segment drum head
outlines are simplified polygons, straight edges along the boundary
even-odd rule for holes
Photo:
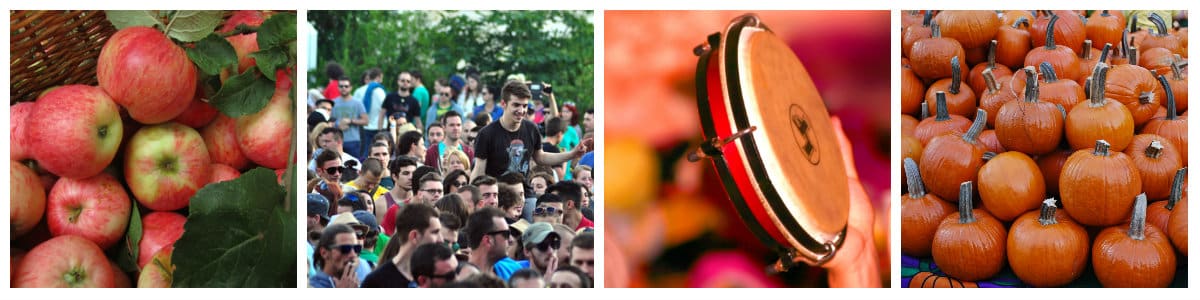
[[[758,126],[750,138],[737,139],[736,148],[744,159],[740,162],[727,162],[732,165],[739,164],[747,170],[755,184],[751,187],[761,200],[766,213],[781,231],[786,232],[787,244],[800,248],[812,249],[811,242],[823,244],[835,240],[846,229],[849,209],[847,177],[839,146],[823,100],[804,67],[787,44],[765,28],[747,26],[737,30],[731,29],[724,42],[721,53],[721,74],[727,90],[726,102],[733,131],[751,126]],[[811,241],[804,241],[807,234]]]

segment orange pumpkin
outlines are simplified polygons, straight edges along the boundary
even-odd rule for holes
[[[1023,101],[1014,101],[1004,104],[998,112],[995,125],[997,137],[1005,149],[1038,155],[1053,151],[1059,144],[1062,138],[1064,125],[1063,112],[1056,103],[1038,101],[1041,89],[1038,83],[1037,74],[1033,67],[1026,67],[1024,71],[1026,78],[1026,88]],[[1047,77],[1053,77],[1053,70],[1048,69],[1049,64],[1043,64],[1043,70]],[[1052,84],[1075,83],[1068,81],[1057,81],[1051,78],[1046,80]],[[1012,219],[1000,218],[1007,221]]]
[[[1014,221],[1008,234],[1007,245],[1008,262],[1014,273],[1023,282],[1035,287],[1054,287],[1066,285],[1082,275],[1089,256],[1090,240],[1086,230],[1064,213],[1057,210],[1055,200],[1051,198],[1043,201],[1040,210],[1030,211],[1022,215]]]
[[[1152,225],[1158,228],[1162,228],[1165,234],[1169,236],[1171,235],[1170,231],[1175,228],[1169,227],[1169,221],[1172,213],[1182,199],[1185,199],[1183,195],[1184,183],[1187,173],[1187,168],[1185,167],[1175,171],[1171,182],[1170,193],[1166,201],[1158,201],[1148,204],[1147,211],[1147,222]]]
[[[980,110],[970,128],[963,134],[948,134],[935,137],[924,147],[919,165],[921,173],[925,176],[927,190],[945,200],[952,202],[958,202],[959,183],[976,180],[978,169],[983,165],[983,157],[985,150],[977,138],[983,130],[987,112]]]
[[[978,176],[979,195],[983,207],[1000,221],[1012,221],[1025,212],[1036,209],[1041,202],[1045,194],[1044,179],[1034,160],[1021,152],[1012,151],[1001,153],[993,157],[980,168]]]
[[[985,90],[980,93],[979,107],[988,113],[987,126],[994,129],[995,117],[1002,106],[1007,103],[1018,99],[1018,94],[1013,91],[1012,82],[1025,82],[1019,80],[1013,81],[1011,76],[1002,79],[993,76],[993,73],[989,70],[984,70],[983,75],[985,82]]]
[[[925,192],[924,185],[915,160],[911,158],[905,158],[903,163],[908,189],[908,194],[902,196],[902,222],[901,251],[906,255],[920,257],[928,257],[930,254],[933,237],[942,219],[955,212],[955,207],[936,196]]]
[[[976,65],[972,68],[967,79],[967,84],[976,95],[976,101],[987,87],[987,83],[982,74],[983,70],[992,70],[994,76],[1002,78],[1012,76],[1012,71],[1006,66],[996,64],[995,51],[997,40],[992,40],[988,48],[987,57],[987,61]]]
[[[978,284],[974,282],[964,281],[950,277],[942,276],[929,272],[920,272],[913,276],[908,287],[911,288],[979,288]]]
[[[1187,126],[1186,116],[1182,117],[1176,115],[1175,99],[1172,93],[1166,93],[1167,104],[1166,113],[1166,117],[1153,119],[1147,122],[1142,129],[1141,133],[1152,133],[1163,137],[1172,142],[1178,149],[1180,153],[1188,153]],[[1165,76],[1160,75],[1158,79],[1163,86],[1163,90],[1172,90],[1171,86]],[[1186,165],[1188,160],[1187,155],[1183,155],[1183,164]]]
[[[1156,30],[1147,34],[1138,45],[1138,48],[1147,50],[1158,47],[1164,48],[1174,53],[1184,55],[1186,53],[1179,37],[1170,34],[1170,29],[1165,21],[1157,14],[1151,14],[1148,19],[1155,24]]]
[[[1158,74],[1169,74],[1171,71],[1171,65],[1175,54],[1165,48],[1158,47],[1146,50],[1139,54],[1139,60],[1138,65],[1144,68],[1152,71]]]
[[[1151,72],[1143,67],[1131,64],[1112,66],[1108,72],[1105,82],[1105,97],[1122,103],[1130,112],[1136,126],[1141,126],[1151,119],[1165,97],[1165,90],[1160,88]]]
[[[1177,204],[1175,208],[1172,211],[1170,219],[1169,217],[1168,225],[1170,233],[1170,240],[1176,249],[1186,257],[1188,254],[1188,236],[1187,204],[1188,202],[1185,195]]]
[[[1175,55],[1171,65],[1171,75],[1168,79],[1174,99],[1176,111],[1177,113],[1181,114],[1187,111],[1188,99],[1187,78],[1186,73],[1182,71],[1180,65],[1183,61],[1179,55]]]
[[[917,119],[910,115],[905,114],[901,116],[901,126],[902,130],[901,131],[902,135],[914,136],[916,127],[919,122]]]
[[[1146,199],[1144,194],[1138,194],[1133,208],[1133,217],[1128,226],[1115,226],[1104,229],[1096,237],[1092,254],[1093,268],[1098,279],[1104,287],[1155,287],[1160,288],[1167,287],[1175,277],[1176,259],[1174,250],[1167,236],[1158,228],[1146,223]]]
[[[936,101],[936,94],[945,90],[947,107],[949,113],[959,115],[968,118],[972,118],[977,105],[977,98],[969,86],[964,86],[961,66],[958,56],[949,59],[949,65],[952,70],[952,77],[941,79],[933,83],[927,88],[925,96],[926,101]]]
[[[997,45],[996,50],[996,61],[1001,64],[1013,69],[1022,68],[1025,56],[1032,47],[1030,36],[1028,29],[1030,26],[1029,19],[1021,17],[1014,21],[1004,23],[1011,25],[1001,27],[996,36]]]
[[[1115,151],[1123,151],[1132,139],[1134,131],[1133,117],[1125,106],[1115,100],[1107,99],[1104,84],[1109,67],[1101,62],[1098,66],[1097,78],[1093,78],[1093,85],[1090,100],[1078,103],[1068,112],[1065,124],[1065,133],[1071,148],[1077,150],[1090,148],[1098,140],[1105,140],[1111,143],[1111,148]],[[1069,206],[1065,209],[1070,210]]]
[[[912,58],[911,51],[914,44],[918,41],[922,39],[930,38],[932,35],[931,23],[930,22],[932,18],[932,11],[926,10],[924,14],[923,21],[917,26],[910,26],[905,28],[902,34],[902,54],[906,57]]]
[[[979,140],[987,152],[998,153],[1002,153],[1007,151],[1000,143],[996,135],[995,130],[992,130],[984,130],[980,135]]]
[[[1182,155],[1174,145],[1166,139],[1160,136],[1152,134],[1140,134],[1134,137],[1130,147],[1124,151],[1132,160],[1140,175],[1143,185],[1142,190],[1149,199],[1159,200],[1165,199],[1170,195],[1171,181],[1175,172],[1183,166]]]
[[[935,21],[942,26],[942,33],[945,37],[954,39],[959,41],[964,48],[978,48],[986,46],[990,40],[994,38],[1000,26],[1000,20],[994,11],[984,10],[948,10],[940,12],[935,18]]]
[[[1088,40],[1089,39],[1098,45],[1107,44],[1118,44],[1125,26],[1121,19],[1118,15],[1110,14],[1109,10],[1104,10],[1099,13],[1095,13],[1089,17],[1085,26]]]
[[[1049,12],[1043,11],[1035,18],[1030,31],[1032,40],[1032,44],[1035,48],[1050,44],[1050,34],[1052,33],[1057,44],[1068,47],[1073,53],[1076,56],[1082,53],[1082,46],[1083,42],[1086,38],[1086,29],[1083,23],[1084,18],[1077,13],[1068,11],[1059,11]],[[1060,65],[1055,65],[1055,69],[1062,69]],[[1073,80],[1076,78],[1064,75],[1064,78],[1070,78]],[[1052,25],[1057,16],[1057,24]],[[1026,66],[1031,65],[1027,63]]]
[[[1030,11],[1024,10],[1007,10],[1002,13],[1000,17],[1001,19],[1002,25],[1008,24],[1012,24],[1017,23],[1021,18],[1025,19],[1026,27],[1029,27],[1028,22],[1034,19],[1033,15]]]
[[[1004,226],[986,211],[981,209],[972,209],[972,183],[968,181],[961,184],[958,206],[959,213],[946,216],[939,225],[933,239],[931,252],[935,263],[947,274],[955,278],[968,281],[975,281],[989,278],[1000,272],[1005,260],[1007,231]]]
[[[1062,71],[1061,77],[1066,79],[1073,80],[1083,77],[1079,72],[1079,59],[1074,51],[1071,47],[1058,44],[1055,39],[1055,32],[1051,30],[1046,32],[1045,41],[1044,46],[1034,48],[1027,53],[1024,63],[1025,66],[1036,66],[1043,62],[1048,62],[1057,70]],[[1048,26],[1052,29],[1056,26],[1060,19],[1057,15],[1053,15],[1050,19]],[[1082,43],[1082,38],[1076,46],[1074,47],[1081,47]],[[1039,45],[1035,39],[1034,45]]]
[[[1129,209],[1135,196],[1140,193],[1142,186],[1140,177],[1131,159],[1125,153],[1110,151],[1108,143],[1104,140],[1098,140],[1094,150],[1080,150],[1071,155],[1064,164],[1060,178],[1059,187],[1064,209],[1079,223],[1091,226],[1113,226],[1129,218]]]
[[[910,63],[914,72],[920,77],[926,79],[938,79],[950,77],[952,72],[951,66],[945,63],[954,57],[965,57],[965,53],[961,44],[956,40],[942,37],[939,25],[936,22],[931,25],[932,34],[929,38],[920,39],[914,42],[909,55]],[[963,68],[959,64],[958,68]]]
[[[1039,66],[1044,77],[1039,88],[1039,100],[1042,101],[1060,105],[1064,107],[1072,107],[1076,104],[1086,99],[1085,91],[1076,81],[1068,80],[1060,80],[1053,66],[1047,62],[1041,62]]]
[[[1103,54],[1106,50],[1092,48],[1093,45],[1091,40],[1085,40],[1083,52],[1079,57],[1079,73],[1081,78],[1074,80],[1081,86],[1085,86],[1084,78],[1091,76],[1096,64],[1106,58]]]
[[[941,135],[955,133],[964,133],[970,126],[970,121],[962,116],[949,114],[947,109],[945,93],[939,90],[935,95],[936,113],[935,117],[923,119],[917,126],[915,130],[914,135],[921,143],[926,145],[934,138]]]
[[[1063,147],[1059,147],[1055,151],[1038,157],[1038,163],[1039,169],[1044,177],[1047,194],[1052,195],[1059,195],[1059,189],[1058,185],[1063,166],[1068,158],[1075,151]]]
[[[924,83],[911,69],[910,65],[903,65],[901,71],[902,94],[901,113],[907,115],[914,115],[920,110],[920,104],[923,100],[926,89]]]

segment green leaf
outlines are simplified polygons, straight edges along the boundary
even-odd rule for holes
[[[258,29],[257,41],[260,48],[264,49],[278,46],[282,46],[289,42],[296,40],[296,15],[289,13],[279,13],[264,21]]]
[[[140,11],[118,10],[111,10],[109,11],[105,11],[107,19],[111,22],[116,29],[120,30],[128,27],[141,26],[153,27],[154,26],[162,26],[162,24],[157,17],[159,12],[155,11]]]
[[[229,117],[237,117],[256,113],[268,103],[274,92],[274,82],[265,77],[257,71],[257,67],[252,67],[243,73],[228,78],[217,93],[211,100],[210,104]]]
[[[188,220],[184,227],[184,234],[176,243],[172,259],[177,268],[174,273],[173,287],[295,287],[296,217],[285,208],[285,192],[276,181],[276,176],[271,169],[257,168],[234,180],[209,185],[201,189],[191,200]]]
[[[117,255],[117,263],[124,272],[138,272],[139,270],[137,263],[139,244],[143,234],[143,230],[137,201],[131,200],[132,204],[131,214],[127,231],[126,237],[121,245]]]
[[[256,65],[263,75],[272,81],[276,81],[276,74],[275,70],[287,65],[290,57],[285,47],[279,46],[262,49],[250,54],[251,57],[255,59]]]
[[[223,20],[221,11],[179,11],[174,14],[164,30],[168,36],[182,42],[194,42],[202,39],[212,33],[215,29]]]
[[[215,34],[211,34],[206,37],[195,44],[195,47],[186,49],[187,55],[198,68],[205,74],[210,75],[217,75],[223,67],[238,64],[238,59],[235,50],[227,40]]]

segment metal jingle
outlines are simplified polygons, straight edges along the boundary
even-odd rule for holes
[[[697,162],[703,159],[721,155],[723,152],[722,148],[726,145],[740,138],[757,130],[757,126],[751,126],[737,132],[732,135],[722,139],[715,137],[697,147],[688,153],[687,158],[689,162]]]

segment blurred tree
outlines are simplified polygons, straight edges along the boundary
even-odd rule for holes
[[[318,31],[317,68],[307,78],[310,87],[324,86],[327,79],[323,70],[328,62],[337,62],[343,66],[354,85],[360,85],[362,72],[376,66],[384,71],[383,82],[390,92],[395,89],[395,79],[402,70],[420,70],[424,76],[424,83],[431,88],[436,79],[449,77],[454,74],[464,75],[469,66],[482,72],[484,84],[498,88],[510,74],[523,74],[527,80],[552,84],[559,101],[574,101],[583,109],[593,108],[594,74],[594,28],[591,11],[308,11],[308,20]]]

